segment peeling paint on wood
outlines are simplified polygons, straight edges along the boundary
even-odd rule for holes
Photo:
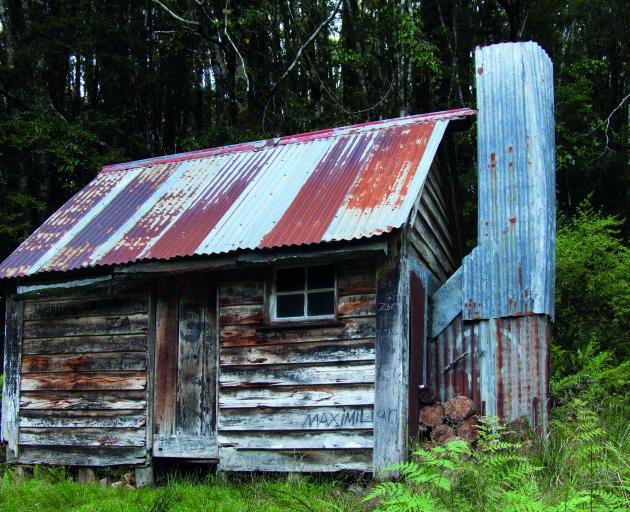
[[[24,355],[22,359],[22,373],[42,372],[103,371],[112,371],[121,370],[125,371],[146,370],[147,366],[146,352],[101,352],[103,353],[82,354],[38,355]]]
[[[144,429],[112,428],[108,429],[90,428],[20,428],[19,445],[42,446],[105,446],[138,447],[144,446],[146,433]]]
[[[56,390],[74,390],[78,391],[93,390],[142,390],[146,389],[147,376],[145,371],[140,372],[76,373],[61,374],[49,373],[26,373],[22,375],[21,386],[21,391]]]
[[[65,409],[53,410],[35,410],[21,409],[19,423],[20,427],[35,427],[52,428],[59,427],[100,428],[104,429],[111,428],[133,428],[138,429],[146,426],[146,417],[142,414],[138,414],[138,411],[113,410],[99,410],[95,411],[81,410],[69,410]]]
[[[219,470],[244,471],[311,472],[333,472],[347,470],[370,471],[372,467],[372,449],[324,450],[295,450],[273,451],[249,450],[239,450],[232,447],[220,447],[219,454]]]
[[[303,451],[300,466],[309,471],[334,471],[342,468],[370,470],[371,460],[365,460],[365,453],[371,452],[373,437],[375,302],[375,273],[373,265],[362,261],[343,263],[337,266],[338,294],[337,314],[341,320],[338,324],[304,327],[288,323],[282,326],[264,325],[263,304],[258,298],[263,288],[263,281],[231,282],[228,299],[221,296],[224,286],[220,290],[220,332],[219,421],[220,467],[231,469],[247,466],[248,471],[259,468],[260,461],[267,461],[264,470],[282,470],[295,463],[293,456],[286,455],[288,450]],[[333,451],[338,456],[330,458],[330,465],[324,470],[322,461],[330,455],[327,451]]]
[[[23,343],[23,348],[24,354],[74,354],[108,352],[143,352],[147,350],[147,341],[146,334],[120,334],[113,336],[89,336],[54,338],[25,339]]]
[[[20,366],[22,339],[22,323],[23,303],[12,296],[7,296],[6,303],[4,361],[4,373],[2,397],[2,421],[0,430],[1,438],[7,445],[9,459],[17,457],[19,452],[18,443],[18,419],[20,396]]]
[[[23,392],[20,396],[20,409],[78,409],[93,410],[97,409],[114,410],[123,409],[144,410],[146,406],[146,393],[142,391],[107,391],[61,392],[40,391],[36,392]]]
[[[80,447],[54,446],[38,447],[24,446],[17,461],[21,464],[37,464],[83,466],[131,466],[146,465],[147,452],[144,447]]]
[[[222,408],[219,429],[224,433],[228,431],[254,431],[258,430],[271,431],[316,430],[360,429],[364,430],[373,428],[373,409],[372,405],[359,406],[323,407],[314,406],[291,408],[273,408],[265,407],[232,409]]]
[[[372,449],[373,439],[372,430],[352,430],[348,431],[338,429],[333,431],[317,432],[304,432],[297,430],[289,432],[223,432],[219,434],[219,446],[240,449],[270,450],[305,449]]]
[[[294,364],[330,363],[346,361],[374,361],[374,340],[369,338],[356,340],[337,340],[333,341],[327,340],[309,343],[269,345],[260,345],[240,347],[223,347],[220,354],[222,367],[244,365]]]

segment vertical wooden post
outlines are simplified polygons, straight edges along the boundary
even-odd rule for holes
[[[83,484],[90,484],[94,482],[96,478],[94,469],[89,467],[79,467],[77,471],[77,482]]]
[[[155,372],[156,338],[156,288],[155,283],[152,283],[150,289],[148,315],[147,350],[147,401],[146,432],[145,445],[147,452],[147,457],[150,461],[152,457],[153,439],[155,431],[154,416],[155,411],[154,402],[154,391],[156,379]]]
[[[153,465],[147,465],[149,466],[139,467],[135,469],[135,484],[137,488],[148,486],[152,486],[154,483]]]
[[[23,465],[15,465],[14,468],[14,479],[16,486],[31,479],[32,477],[32,467]]]
[[[407,454],[408,358],[408,291],[409,285],[407,260],[399,256],[394,256],[377,271],[377,285],[376,302],[377,306],[376,329],[376,364],[374,418],[373,470],[376,478],[386,478],[395,474],[385,472],[384,467],[404,461]]]
[[[4,348],[4,375],[2,397],[2,409],[1,438],[7,445],[7,461],[10,462],[18,458],[18,422],[19,406],[20,372],[23,307],[23,301],[16,299],[15,295],[8,295],[6,301],[5,341]]]

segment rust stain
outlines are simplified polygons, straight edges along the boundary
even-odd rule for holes
[[[472,109],[448,111],[370,123],[186,153],[104,167],[98,175],[45,223],[0,265],[0,278],[29,275],[37,272],[62,271],[102,265],[116,265],[136,261],[222,253],[237,250],[317,243],[327,240],[356,239],[391,231],[401,225],[401,208],[407,204],[409,192],[438,121],[448,121],[475,114]],[[272,184],[288,181],[297,186],[274,192]],[[256,214],[267,223],[259,229]],[[295,179],[287,175],[288,171],[297,173]],[[272,193],[279,201],[268,200]]]

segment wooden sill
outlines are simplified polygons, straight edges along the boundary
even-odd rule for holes
[[[316,327],[337,327],[345,325],[345,323],[335,318],[328,319],[309,320],[299,321],[269,321],[257,329],[260,331],[267,331],[279,329],[304,329]]]

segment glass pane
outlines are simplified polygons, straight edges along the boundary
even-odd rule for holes
[[[300,317],[304,316],[304,294],[294,294],[292,295],[280,295],[276,297],[276,318],[296,317]]]
[[[289,268],[287,269],[278,269],[276,277],[276,290],[280,292],[287,291],[295,291],[304,289],[304,276],[305,268]]]
[[[325,266],[308,267],[308,289],[334,288],[334,265],[327,265]]]
[[[328,291],[326,292],[320,292],[308,293],[308,315],[311,316],[334,315],[334,291]]]

